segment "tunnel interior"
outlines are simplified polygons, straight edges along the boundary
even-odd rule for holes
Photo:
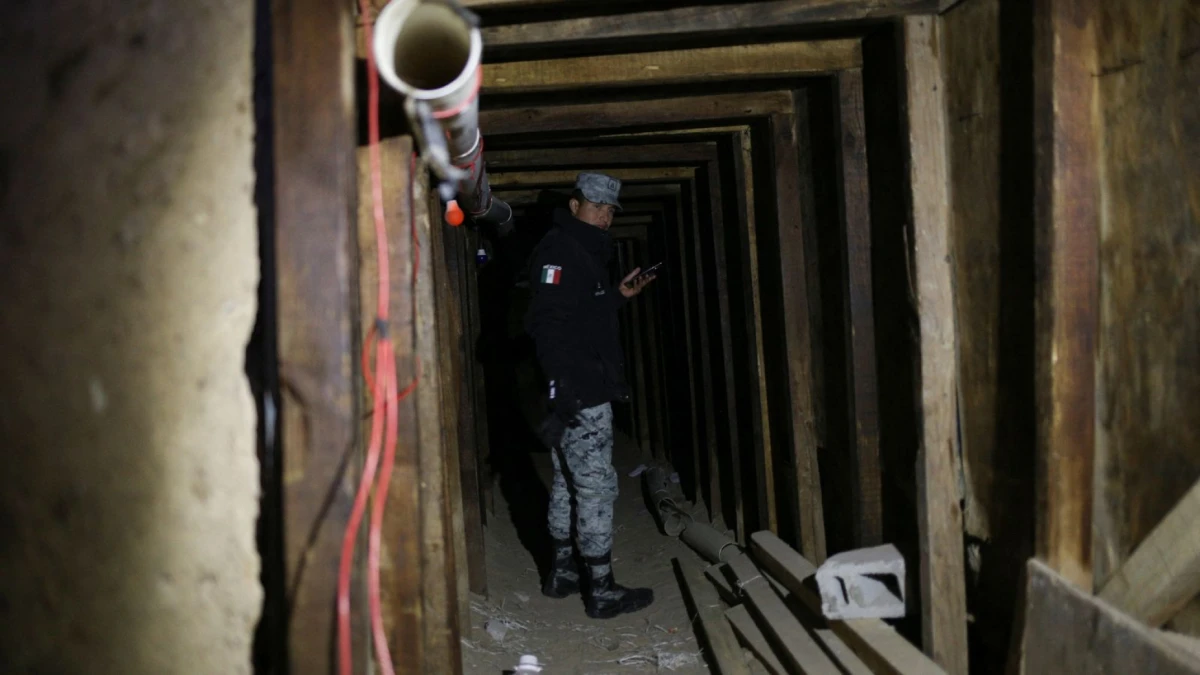
[[[614,284],[633,268],[663,262],[660,278],[620,313],[621,337],[633,399],[614,405],[615,427],[645,463],[664,463],[677,473],[683,496],[718,527],[744,545],[750,533],[768,529],[818,562],[835,553],[888,542],[896,545],[910,562],[920,560],[917,520],[917,435],[912,334],[913,306],[906,234],[907,167],[902,159],[905,125],[897,24],[856,26],[857,39],[847,41],[845,28],[809,29],[838,67],[804,65],[796,75],[781,74],[807,45],[754,34],[680,43],[680,50],[740,45],[780,60],[751,75],[715,69],[693,83],[612,83],[591,71],[571,72],[569,64],[543,71],[504,71],[505,59],[563,58],[556,50],[502,52],[496,64],[486,59],[480,121],[492,191],[514,208],[516,232],[503,238],[485,229],[446,229],[451,266],[461,267],[474,386],[477,445],[480,520],[520,518],[527,551],[537,560],[538,546],[548,545],[537,483],[532,458],[547,453],[531,432],[544,414],[545,382],[522,322],[530,299],[529,256],[559,208],[565,208],[578,171],[600,171],[622,179],[622,209],[612,223],[613,252],[609,273]],[[908,594],[909,616],[893,623],[907,639],[921,643],[920,594]],[[909,589],[919,588],[920,565],[908,565]],[[630,45],[621,53],[637,55],[649,48]],[[483,12],[483,20],[517,20]],[[496,507],[496,490],[511,512]],[[1007,649],[1007,627],[997,640]],[[509,72],[519,84],[504,87]]]

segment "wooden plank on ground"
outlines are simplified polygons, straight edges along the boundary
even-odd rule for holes
[[[543,60],[490,63],[484,66],[483,94],[528,92],[585,87],[618,87],[636,85],[698,84],[720,80],[778,77],[800,77],[826,74],[861,65],[861,40],[841,39],[739,45],[683,50],[626,53]]]
[[[1096,129],[1093,124],[1095,89],[1094,3],[1089,0],[1051,0],[1035,3],[1034,45],[1035,117],[1036,360],[1035,364],[1038,462],[1037,483],[1039,509],[1035,550],[1038,557],[1082,588],[1092,588],[1092,517],[1096,415],[1095,360],[1099,275],[1099,195]]]
[[[941,20],[935,16],[906,17],[903,26],[910,158],[912,229],[910,258],[914,266],[918,334],[915,346],[920,399],[917,414],[920,447],[917,469],[923,650],[951,674],[968,673],[967,619],[962,521],[958,490],[958,471],[956,359],[957,344],[950,235],[950,206],[946,112],[940,46]]]
[[[816,256],[816,251],[807,251],[803,229],[817,225],[803,220],[801,179],[797,168],[800,164],[796,115],[771,115],[769,122],[771,136],[777,219],[773,232],[766,232],[767,227],[760,227],[760,263],[778,266],[771,274],[779,285],[785,348],[784,356],[787,373],[787,400],[772,408],[786,424],[796,467],[801,549],[815,559],[824,560],[825,544],[812,386],[813,360],[810,308],[811,297],[806,274],[808,258]]]
[[[353,88],[353,45],[347,38],[351,30],[350,4],[308,0],[280,0],[271,6],[273,94],[274,230],[277,267],[278,352],[280,387],[280,459],[282,475],[283,551],[288,621],[288,656],[293,673],[331,673],[336,619],[333,610],[343,531],[353,503],[352,483],[342,479],[360,445],[357,365],[358,343],[354,295],[358,293],[356,224],[355,117],[344,97],[329,95]],[[359,661],[365,656],[365,642],[354,644]],[[318,61],[308,55],[323,54]]]
[[[923,654],[885,622],[877,619],[830,621],[829,626],[863,661],[873,672],[893,675],[945,673],[941,667]],[[815,586],[815,566],[771,532],[762,531],[751,535],[753,555],[759,565],[816,615],[821,616],[821,600]]]
[[[724,562],[711,565],[705,569],[705,575],[712,584],[723,601],[727,604],[732,606],[740,603],[740,599],[729,582],[727,574],[728,567]]]
[[[854,471],[854,541],[859,548],[876,545],[882,541],[882,493],[880,472],[877,386],[871,252],[871,233],[862,69],[850,69],[837,74],[838,128],[835,136],[842,141],[837,155],[844,265],[845,331],[847,362],[847,401],[850,423],[849,438]]]
[[[1122,611],[1155,627],[1160,627],[1173,617],[1180,609],[1200,593],[1200,482],[1197,482],[1185,495],[1178,505],[1167,515],[1101,589],[1099,596]]]
[[[700,624],[712,661],[717,667],[717,675],[749,675],[749,670],[745,663],[738,641],[723,614],[723,606],[715,590],[704,578],[703,570],[695,564],[685,565],[677,558],[672,558],[675,570],[681,581],[689,611],[691,622]]]
[[[784,666],[766,638],[744,605],[736,605],[725,611],[725,616],[742,642],[758,659],[772,675],[788,675],[788,671]]]
[[[839,669],[807,630],[787,607],[749,557],[741,553],[734,553],[727,562],[737,579],[741,590],[764,632],[779,651],[780,657],[788,666],[790,671],[815,675],[836,675],[842,673]]]
[[[591,136],[606,130],[634,128],[649,125],[663,125],[683,123],[694,125],[707,121],[748,119],[776,112],[786,112],[792,108],[791,92],[775,91],[656,99],[644,101],[616,101],[548,106],[544,105],[509,108],[484,109],[480,111],[480,127],[486,135],[543,134],[550,131],[587,130]]]
[[[908,13],[927,13],[937,10],[938,0],[775,0],[766,2],[699,6],[645,11],[605,16],[573,18],[526,24],[487,27],[482,30],[485,53],[492,58],[512,53],[518,47],[527,51],[540,50],[551,47],[586,46],[617,40],[659,41],[663,38],[726,33],[737,30],[776,29],[783,27],[892,17]]]
[[[1028,580],[1023,665],[1024,672],[1034,675],[1040,673],[1153,673],[1157,675],[1194,675],[1200,672],[1200,661],[1190,659],[1161,638],[1157,631],[1119,611],[1107,603],[1082,591],[1071,581],[1035,558],[1027,564]]]

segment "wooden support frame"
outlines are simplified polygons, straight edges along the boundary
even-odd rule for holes
[[[484,68],[483,95],[535,92],[579,87],[615,87],[637,85],[691,84],[717,80],[825,75],[845,69],[862,66],[861,41],[856,39],[768,43],[667,51],[627,53],[533,61],[520,61],[487,64]]]
[[[1164,640],[1157,632],[1091,595],[1037,559],[1028,562],[1028,582],[1022,665],[1022,673],[1155,673],[1161,675],[1200,675],[1200,663]]]
[[[968,673],[967,621],[962,516],[958,498],[957,385],[957,343],[950,233],[951,225],[948,143],[940,33],[941,20],[935,16],[905,17],[903,25],[904,62],[912,219],[911,251],[906,251],[912,261],[918,331],[915,352],[919,376],[920,405],[917,414],[920,442],[917,470],[923,650],[950,673]]]
[[[1035,3],[1034,28],[1035,138],[1036,336],[1037,472],[1038,516],[1035,555],[1083,590],[1092,588],[1092,516],[1096,420],[1095,355],[1099,308],[1099,182],[1093,110],[1096,82],[1094,21],[1095,5],[1087,0],[1043,0]]]
[[[350,90],[353,80],[350,6],[309,0],[282,0],[272,5],[273,125],[277,277],[278,347],[281,392],[280,411],[284,560],[288,614],[288,655],[291,672],[323,674],[333,671],[334,603],[343,526],[352,506],[353,494],[342,476],[359,444],[359,396],[353,369],[358,353],[356,331],[357,251],[356,230],[355,118],[343,99],[329,93]],[[355,654],[365,656],[365,645],[356,641]],[[320,59],[307,58],[313,52],[325,55]]]
[[[880,471],[877,387],[872,276],[868,173],[866,150],[862,70],[850,69],[836,75],[837,130],[834,135],[842,141],[837,156],[842,234],[844,316],[847,362],[847,404],[850,415],[849,446],[856,477],[854,485],[854,541],[859,548],[876,545],[882,542],[882,493]]]
[[[742,31],[775,30],[809,24],[823,24],[889,18],[911,13],[929,13],[938,10],[938,0],[774,0],[763,2],[701,6],[636,12],[616,15],[555,20],[529,24],[487,27],[482,31],[486,58],[490,61],[500,59],[511,60],[515,54],[531,53],[553,47],[560,49],[594,49],[606,43],[651,44],[668,36],[675,39],[727,33],[732,25]]]

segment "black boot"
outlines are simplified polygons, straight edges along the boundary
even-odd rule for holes
[[[554,554],[551,570],[543,585],[542,591],[545,596],[559,599],[568,597],[580,591],[580,582],[579,571],[574,558],[571,540],[554,540],[553,546]]]
[[[632,589],[621,586],[615,582],[611,565],[611,553],[606,553],[600,556],[585,559],[590,571],[589,593],[586,599],[586,612],[589,617],[600,619],[611,618],[623,613],[635,612],[651,605],[654,600],[653,590],[649,588],[638,588]]]

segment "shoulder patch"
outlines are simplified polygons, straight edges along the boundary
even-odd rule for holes
[[[560,284],[562,273],[562,267],[560,266],[547,264],[543,266],[540,277],[540,281],[545,284],[558,285]]]

